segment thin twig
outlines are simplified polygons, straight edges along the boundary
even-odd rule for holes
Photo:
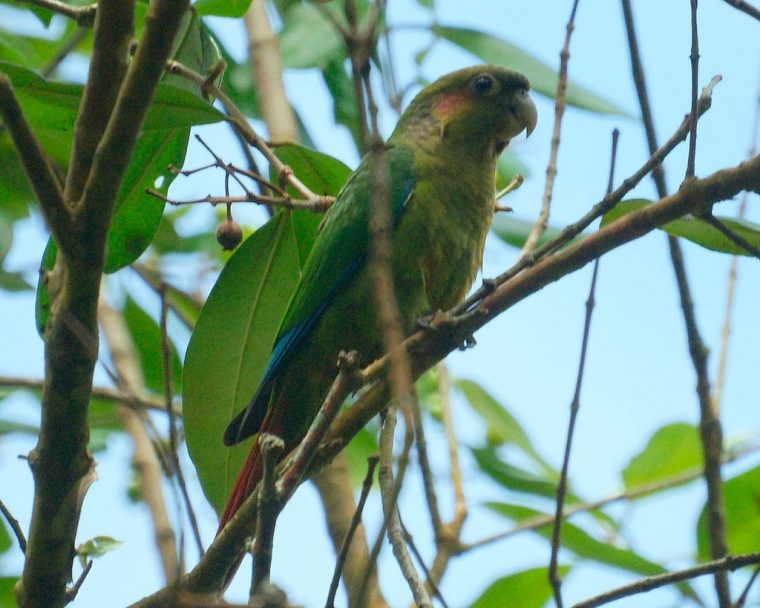
[[[26,539],[22,529],[17,519],[13,515],[1,499],[0,500],[0,511],[3,515],[11,528],[17,540],[17,542],[22,553],[26,553]]]
[[[284,197],[256,194],[249,191],[245,196],[215,196],[209,195],[195,199],[182,200],[172,199],[157,190],[150,188],[146,188],[145,193],[173,206],[179,206],[197,204],[209,204],[213,206],[219,204],[250,203],[309,211],[315,213],[322,213],[332,205],[333,197],[325,196],[319,196],[314,199],[302,200],[292,198],[288,196]]]
[[[759,259],[760,259],[760,249],[759,249],[743,237],[729,228],[717,218],[710,213],[699,217],[704,221],[714,228],[740,248],[744,250]]]
[[[173,463],[173,467],[193,533],[199,556],[203,555],[204,549],[197,520],[187,488],[179,456],[179,442],[175,414],[172,407],[173,399],[173,385],[171,359],[171,349],[168,336],[167,319],[169,309],[166,296],[167,286],[162,283],[159,288],[160,301],[161,305],[160,324],[162,365],[164,378],[164,391],[165,407],[168,414],[168,429],[170,453]]]
[[[90,572],[94,564],[94,560],[90,559],[87,563],[84,569],[71,588],[67,589],[65,595],[65,603],[67,604],[73,602],[85,580]]]
[[[724,0],[726,3],[740,11],[741,11],[760,21],[760,9],[753,6],[744,0]]]
[[[555,98],[555,119],[551,141],[549,162],[547,167],[545,186],[540,213],[522,249],[522,256],[526,255],[534,249],[538,241],[548,226],[554,183],[557,173],[557,160],[559,149],[562,121],[566,105],[566,93],[568,77],[569,51],[570,42],[574,26],[575,17],[579,0],[574,0],[570,16],[566,25],[566,34],[563,48],[560,53],[560,61],[559,74]]]
[[[158,412],[166,412],[165,400],[149,396],[136,396],[110,387],[94,386],[91,393],[91,398],[119,403],[137,409],[145,409]],[[43,386],[43,380],[39,379],[0,376],[0,387],[19,388],[40,391]],[[181,408],[179,402],[173,402],[173,411],[175,415],[181,415]]]
[[[760,565],[756,565],[750,578],[747,582],[742,592],[735,602],[732,606],[732,608],[743,608],[745,605],[750,591],[760,572]]]
[[[47,154],[32,129],[15,94],[11,81],[5,74],[0,73],[0,114],[10,134],[29,181],[35,194],[51,234],[61,248],[66,251],[75,246],[75,239],[72,234],[73,222],[70,211],[64,202],[63,189]]]
[[[698,95],[699,71],[698,14],[698,0],[690,0],[691,12],[691,50],[690,54],[691,74],[691,101],[690,124],[690,131],[687,164],[685,178],[687,179],[695,176],[695,172],[697,134],[697,124],[696,111]]]
[[[304,198],[308,200],[318,199],[318,195],[313,192],[295,176],[292,170],[282,163],[275,154],[271,146],[254,131],[246,118],[227,94],[221,90],[205,77],[182,64],[170,59],[166,64],[166,70],[170,73],[186,78],[200,85],[206,93],[220,100],[228,114],[228,119],[235,127],[249,144],[259,150],[269,163],[276,175],[280,176]]]
[[[429,458],[420,404],[416,403],[413,409],[413,419],[418,457],[428,509],[434,534],[438,544],[441,535],[442,525],[442,521],[434,486],[433,475]]]
[[[62,15],[75,21],[79,26],[89,28],[93,27],[96,15],[98,5],[95,3],[88,5],[76,7],[57,0],[22,0],[23,2],[46,9],[54,13]]]
[[[738,556],[729,556],[690,568],[674,572],[647,577],[628,585],[622,586],[589,599],[574,604],[571,608],[594,608],[622,598],[629,597],[639,593],[644,593],[663,586],[691,579],[708,574],[720,572],[733,571],[747,565],[760,563],[760,553],[752,553]]]
[[[421,608],[432,608],[432,604],[424,584],[420,578],[408,552],[396,502],[393,498],[394,493],[394,481],[392,460],[393,448],[393,439],[396,422],[396,415],[397,405],[393,402],[386,412],[380,439],[380,465],[379,476],[384,515],[387,523],[388,538],[391,544],[395,558],[410,589],[414,598],[415,605]]]
[[[278,437],[267,433],[262,433],[259,439],[259,443],[263,462],[263,473],[261,489],[258,498],[258,514],[255,539],[253,547],[254,564],[250,595],[254,596],[260,588],[261,584],[269,580],[273,550],[273,541],[276,524],[281,508],[280,497],[276,487],[276,479],[275,468],[285,447],[284,441]]]
[[[707,366],[707,352],[699,332],[681,247],[676,237],[667,237],[686,328],[690,354],[697,378],[697,392],[700,409],[700,432],[705,463],[704,475],[707,488],[707,513],[711,555],[715,560],[728,554],[726,536],[720,464],[722,448],[722,429],[712,402]],[[630,0],[622,0],[625,24],[629,45],[633,74],[650,152],[657,148],[657,139],[645,81],[645,76],[639,52]],[[697,107],[695,81],[698,77],[697,0],[691,0],[692,46],[692,85],[691,90],[692,108]],[[720,608],[730,607],[730,594],[726,572],[718,569],[715,573],[715,584]],[[664,169],[660,165],[652,174],[660,198],[667,196]],[[681,189],[694,180],[694,161],[695,149],[690,148],[689,159],[687,163],[687,179]],[[691,144],[696,145],[696,120],[690,119]]]
[[[632,500],[653,494],[657,492],[674,488],[699,478],[703,476],[703,468],[695,468],[676,475],[628,489],[594,501],[574,504],[564,509],[563,518],[567,519],[574,514],[597,510],[613,503],[625,500]],[[524,520],[511,528],[470,543],[462,544],[459,548],[459,553],[465,552],[483,547],[505,539],[527,530],[535,530],[549,525],[554,522],[554,515],[541,515]],[[735,461],[742,457],[760,451],[760,444],[739,452],[724,457],[723,464]]]
[[[368,464],[367,472],[363,483],[360,498],[338,555],[325,606],[325,608],[333,608],[341,576],[354,535],[362,519],[362,515],[365,504],[373,483],[374,473],[379,460],[379,454],[373,454],[367,458]]]
[[[426,579],[426,586],[430,588],[431,594],[438,599],[443,608],[448,608],[448,604],[442,594],[432,575],[431,570],[427,568],[424,560],[414,540],[413,536],[401,520],[400,520],[406,544],[409,546]]]
[[[716,412],[720,413],[720,408],[725,380],[733,310],[733,306],[738,270],[738,256],[734,255],[731,260],[728,278],[724,318],[721,334],[721,344],[718,367],[713,395]],[[754,117],[751,132],[751,141],[748,152],[748,158],[752,158],[757,152],[758,137],[760,136],[760,85],[756,93],[756,100]],[[746,212],[750,193],[745,192],[741,198],[737,214],[737,218],[743,218]]]
[[[592,316],[595,303],[595,291],[600,261],[598,257],[594,263],[588,298],[587,298],[581,349],[576,382],[574,393],[570,407],[570,412],[562,467],[556,495],[556,508],[551,540],[551,555],[548,574],[557,607],[562,608],[563,604],[561,589],[562,580],[559,569],[558,558],[561,545],[561,538],[564,508],[568,484],[569,464],[575,427],[580,407],[580,397],[583,380]],[[611,191],[613,182],[619,132],[616,128],[612,134],[612,145],[607,193]]]

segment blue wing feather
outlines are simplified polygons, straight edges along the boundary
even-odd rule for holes
[[[284,315],[273,350],[259,386],[249,405],[236,416],[225,431],[224,440],[227,445],[232,445],[257,432],[265,417],[274,381],[295,352],[311,332],[323,313],[341,291],[345,289],[366,262],[368,249],[368,225],[371,206],[369,161],[365,158],[338,195],[334,204],[328,212],[305,265],[303,274]],[[393,154],[388,154],[392,196],[392,215],[394,226],[398,223],[407,202],[411,199],[416,183],[412,151],[405,148],[393,147]]]

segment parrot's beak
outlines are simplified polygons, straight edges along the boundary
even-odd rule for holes
[[[526,137],[529,137],[535,129],[537,122],[537,110],[533,101],[526,91],[520,94],[519,103],[515,113],[517,117],[521,119],[525,126],[526,132]]]

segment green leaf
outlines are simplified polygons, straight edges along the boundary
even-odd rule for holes
[[[326,68],[331,62],[347,58],[347,51],[341,35],[329,20],[319,9],[311,3],[295,4],[283,16],[284,25],[280,37],[280,46],[285,66],[289,68],[302,68],[315,67]],[[303,44],[307,39],[309,44]]]
[[[716,228],[704,221],[692,215],[688,215],[663,225],[659,228],[673,236],[684,238],[707,249],[722,253],[737,255],[753,256],[754,254],[735,243]],[[741,218],[731,218],[720,216],[713,216],[732,232],[742,237],[757,249],[760,249],[760,225]],[[648,199],[632,199],[619,203],[603,216],[601,228],[629,213],[637,211],[654,203]]]
[[[40,272],[37,285],[35,305],[35,323],[39,335],[44,341],[44,333],[49,317],[52,300],[48,287],[47,281],[48,279],[47,274],[54,269],[57,255],[57,246],[52,238],[49,238],[40,263]]]
[[[135,302],[131,297],[127,297],[124,308],[124,318],[140,359],[142,372],[147,387],[157,394],[164,395],[165,376],[163,366],[162,342],[161,331],[158,323],[139,306]],[[182,369],[180,360],[175,348],[170,340],[170,364],[173,389],[177,394],[181,393],[181,381]]]
[[[70,134],[73,130],[83,91],[83,85],[52,82],[47,82],[32,71],[6,62],[0,62],[0,72],[6,73],[12,82],[17,96],[27,118],[35,130],[40,128],[66,132]],[[156,129],[161,130],[219,122],[224,120],[224,116],[209,104],[188,91],[164,84],[159,84],[152,104],[147,114],[143,127],[147,130]]]
[[[347,73],[342,60],[336,59],[329,62],[322,70],[323,77],[333,101],[333,110],[336,123],[341,124],[348,128],[358,149],[361,147],[360,116],[355,91],[351,77]]]
[[[756,467],[725,482],[723,486],[723,497],[725,505],[725,515],[729,553],[735,555],[757,551],[760,537],[760,467]],[[698,521],[697,532],[698,556],[701,561],[707,561],[711,558],[706,506],[702,510]]]
[[[527,434],[509,411],[481,386],[472,380],[459,379],[454,384],[463,394],[472,408],[479,414],[486,424],[488,441],[496,445],[513,444],[519,448],[545,471],[551,474],[556,475],[554,470],[540,455],[535,449]]]
[[[499,484],[511,490],[518,492],[536,495],[551,499],[556,496],[557,480],[540,476],[510,464],[500,459],[494,447],[485,448],[471,448],[472,453],[482,471]]]
[[[571,551],[579,557],[645,576],[649,576],[669,572],[664,567],[641,556],[630,550],[597,540],[581,528],[564,520],[562,527],[562,547]],[[524,523],[534,519],[546,517],[547,514],[523,506],[510,504],[489,502],[485,505],[495,512],[517,523]],[[551,542],[552,534],[552,524],[547,525],[531,530]],[[693,598],[697,597],[692,588],[686,583],[681,583],[677,585],[681,593],[686,597]]]
[[[1,554],[8,550],[12,545],[12,540],[7,525],[5,518],[3,516],[2,520],[3,522],[0,526],[0,554]]]
[[[105,272],[111,273],[132,263],[145,251],[156,233],[164,210],[164,202],[146,193],[146,187],[166,194],[176,175],[172,168],[181,167],[184,162],[190,131],[187,127],[163,131],[145,131],[138,139],[134,154],[121,186],[111,227],[108,234],[107,253]]]
[[[530,175],[530,168],[522,162],[511,150],[507,149],[499,158],[497,165],[496,180],[496,189],[499,191],[511,183],[518,174],[526,177]],[[502,204],[509,204],[509,196],[499,202]]]
[[[34,289],[31,284],[27,281],[21,273],[17,272],[10,272],[0,269],[0,290],[11,292],[17,292],[26,291]]]
[[[349,443],[346,447],[344,451],[348,464],[352,483],[356,486],[360,486],[366,477],[368,466],[368,457],[379,452],[379,447],[376,435],[364,427]]]
[[[341,161],[333,157],[310,148],[296,144],[286,144],[275,148],[275,153],[281,162],[289,166],[303,183],[316,194],[335,196],[345,183],[351,173],[351,169]]]
[[[19,577],[13,576],[9,576],[7,577],[0,577],[0,606],[9,608],[17,606],[15,593],[14,590]]]
[[[211,15],[223,17],[236,18],[244,16],[253,0],[198,0],[194,5],[199,15]]]
[[[491,231],[505,243],[518,249],[523,247],[533,227],[534,223],[517,218],[510,214],[502,213],[495,215],[491,227]],[[537,244],[540,246],[556,238],[561,235],[562,231],[561,229],[549,226],[539,239]],[[580,234],[575,237],[566,243],[563,248],[584,238],[584,234]]]
[[[552,596],[552,590],[549,583],[546,566],[522,571],[497,579],[471,604],[471,608],[502,608],[508,606],[513,606],[523,608],[542,608]],[[559,566],[559,573],[564,578],[571,569],[567,566]]]
[[[643,451],[632,459],[622,473],[626,489],[629,490],[702,467],[703,460],[698,428],[685,423],[673,423],[660,428],[652,437]]]
[[[300,265],[290,212],[280,212],[242,244],[229,259],[202,309],[188,347],[185,361],[183,387],[184,420],[188,450],[195,465],[205,494],[217,512],[221,512],[240,468],[250,448],[250,441],[231,448],[224,448],[221,439],[225,428],[234,415],[249,403],[267,364],[282,315],[299,277]]]
[[[174,47],[171,55],[173,59],[188,67],[197,73],[207,77],[216,69],[221,58],[220,50],[209,30],[203,23],[195,10],[185,12],[179,33],[175,38]],[[189,91],[201,99],[205,99],[205,95],[200,84],[178,75],[167,73],[162,77],[162,82]],[[222,79],[221,72],[213,83],[220,86]],[[225,7],[234,4],[234,2],[225,2]]]
[[[496,36],[472,29],[435,25],[432,29],[434,34],[449,41],[489,63],[508,66],[522,73],[529,79],[532,90],[551,98],[555,98],[558,79],[557,71],[520,48]],[[566,97],[567,104],[601,114],[628,115],[625,111],[614,103],[586,88],[572,82],[568,82]]]
[[[7,420],[0,420],[0,435],[4,435],[16,433],[33,436],[37,436],[39,432],[39,427],[34,425]]]
[[[88,560],[101,557],[107,553],[118,549],[122,542],[108,536],[97,536],[79,545],[76,549],[76,553],[80,560],[81,565],[84,569]]]
[[[316,194],[335,196],[343,186],[352,171],[338,159],[309,148],[295,144],[288,144],[276,148],[275,153],[280,161],[289,166],[304,184]],[[302,267],[310,250],[323,214],[299,211],[293,214],[293,224],[298,244],[299,257]],[[271,179],[276,181],[278,176],[272,175]],[[295,194],[291,189],[291,195]]]

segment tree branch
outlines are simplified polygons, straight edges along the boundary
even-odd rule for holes
[[[615,600],[650,591],[663,586],[695,578],[707,574],[720,572],[733,571],[747,565],[760,563],[760,552],[737,556],[728,556],[722,559],[716,560],[683,570],[644,578],[631,584],[619,587],[613,590],[574,604],[571,608],[594,608],[611,602]]]
[[[15,95],[10,79],[4,74],[0,72],[0,114],[12,138],[28,179],[36,196],[52,236],[64,251],[69,250],[73,245],[71,235],[72,219],[70,211],[65,205],[61,186],[44,149],[32,130]]]
[[[65,200],[72,208],[78,203],[89,174],[94,154],[108,123],[128,67],[129,49],[134,33],[134,0],[115,2],[101,1],[96,12],[92,59],[74,130],[74,139],[64,193]]]

